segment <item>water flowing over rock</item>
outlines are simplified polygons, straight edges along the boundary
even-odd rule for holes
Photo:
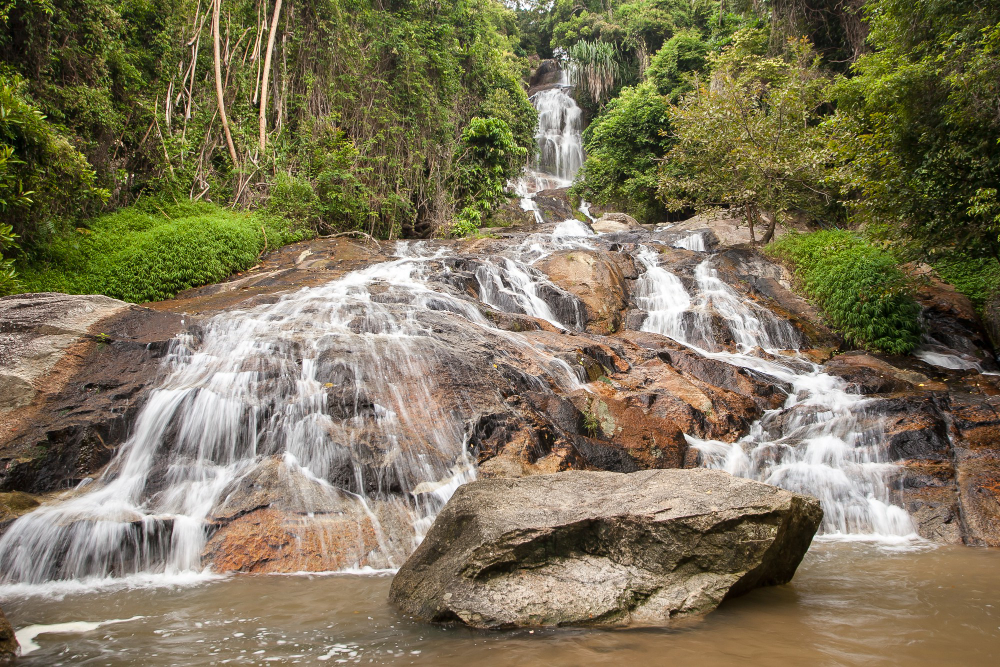
[[[458,621],[474,627],[495,629],[530,626],[594,625],[667,625],[678,619],[708,613],[728,597],[741,595],[756,587],[789,582],[823,517],[817,500],[758,483],[707,470],[661,470],[628,474],[574,472],[512,480],[478,480],[459,489],[442,511],[429,534],[393,580],[389,598],[405,612],[432,622]]]
[[[458,486],[476,477],[519,477],[581,469],[623,472],[704,465],[819,497],[826,512],[820,532],[866,539],[999,543],[997,377],[976,370],[861,353],[830,356],[839,344],[805,301],[790,292],[783,270],[752,250],[681,243],[675,230],[640,227],[600,235],[577,219],[488,238],[379,245],[323,238],[277,250],[249,273],[148,308],[126,307],[79,331],[28,405],[8,415],[18,429],[0,433],[1,489],[43,493],[41,508],[0,518],[0,583],[197,571],[288,572],[398,567],[421,541],[437,513]],[[949,323],[949,338],[935,342],[963,355],[980,344],[959,316],[930,304],[928,315]],[[36,306],[44,314],[53,296],[41,295]]]

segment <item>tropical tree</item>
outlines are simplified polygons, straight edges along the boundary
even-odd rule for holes
[[[669,113],[676,143],[662,162],[658,193],[669,209],[726,207],[740,215],[750,227],[751,240],[756,243],[755,226],[767,224],[761,243],[768,243],[773,236],[776,224],[791,213],[803,213],[820,218],[837,202],[827,184],[833,157],[819,122],[828,101],[830,78],[821,71],[819,59],[806,39],[790,40],[782,56],[766,57],[755,52],[754,44],[761,42],[761,31],[747,30],[735,36],[734,45],[716,59],[711,80],[703,82]]]

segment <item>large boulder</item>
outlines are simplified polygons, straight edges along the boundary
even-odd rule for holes
[[[666,625],[679,618],[704,614],[716,608],[725,598],[741,595],[756,587],[787,583],[792,577],[823,517],[818,500],[714,470],[693,470],[653,470],[627,474],[600,472],[569,472],[516,479],[483,479],[458,488],[422,543],[393,579],[389,598],[406,613],[433,622],[459,622],[479,628],[496,629],[529,626],[599,625]]]
[[[12,627],[4,615],[2,610],[0,610],[0,664],[12,660],[18,655],[19,649],[19,645]]]
[[[571,219],[575,219],[576,213],[569,200],[567,188],[554,188],[538,191],[534,197],[534,203],[544,222],[549,223],[556,223]]]

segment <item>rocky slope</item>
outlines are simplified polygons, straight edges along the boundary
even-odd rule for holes
[[[502,231],[497,238],[429,242],[420,247],[420,287],[403,289],[381,277],[361,285],[365,307],[415,330],[408,336],[421,360],[420,368],[393,367],[395,414],[418,405],[427,415],[402,420],[387,440],[382,400],[345,359],[381,325],[362,313],[347,323],[346,343],[323,341],[313,374],[324,401],[319,410],[345,441],[346,458],[322,468],[334,488],[371,498],[374,515],[343,494],[314,493],[309,476],[283,460],[281,446],[261,452],[204,516],[210,536],[202,557],[222,570],[259,571],[321,570],[352,564],[399,564],[412,548],[412,535],[403,529],[398,539],[384,536],[382,527],[408,524],[407,498],[430,498],[436,487],[419,483],[399,456],[440,457],[443,471],[455,461],[428,446],[428,424],[448,424],[449,439],[463,443],[484,477],[515,477],[569,470],[631,471],[697,466],[702,455],[684,436],[731,443],[746,435],[761,416],[784,405],[792,388],[788,383],[641,329],[648,316],[637,288],[648,267],[637,259],[644,248],[655,248],[655,261],[692,289],[706,259],[740,298],[792,325],[803,359],[812,359],[868,396],[864,419],[885,428],[891,459],[901,464],[892,493],[913,515],[923,536],[939,541],[1000,546],[1000,429],[998,384],[992,352],[970,306],[930,281],[921,297],[934,339],[927,349],[963,353],[967,368],[945,368],[917,358],[892,358],[847,351],[808,302],[793,293],[787,272],[747,247],[719,247],[710,229],[695,230],[708,252],[689,250],[691,231],[651,230],[613,219],[616,231],[536,249],[551,241],[552,226]],[[34,495],[0,496],[0,529],[28,508],[33,497],[63,490],[100,473],[129,435],[134,418],[171,365],[164,363],[181,332],[192,346],[213,335],[213,316],[279,308],[294,290],[328,284],[395,259],[397,247],[337,238],[304,242],[272,253],[257,267],[227,282],[191,291],[169,301],[138,308],[103,298],[30,295],[0,299],[3,378],[9,384],[0,432],[0,491]],[[288,341],[278,360],[258,367],[277,396],[288,395],[312,343]],[[719,350],[735,350],[738,340],[724,313],[708,308],[700,321],[708,344]],[[165,469],[150,472],[146,494],[162,492]],[[372,360],[396,354],[388,339],[372,348]],[[278,413],[276,401],[256,412],[259,426]],[[528,276],[533,302],[516,289]]]

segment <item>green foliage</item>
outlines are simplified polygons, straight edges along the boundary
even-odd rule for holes
[[[84,157],[45,117],[26,97],[23,82],[17,79],[12,80],[0,75],[0,225],[7,224],[26,244],[33,245],[48,239],[56,230],[66,228],[66,221],[78,217],[80,213],[96,210],[108,195],[107,191],[94,187],[95,175]]]
[[[841,230],[830,230],[806,234],[788,234],[767,248],[768,253],[791,262],[805,292],[816,301],[834,327],[840,330],[851,343],[871,349],[896,354],[908,354],[920,341],[921,332],[918,320],[920,308],[911,295],[906,278],[897,266],[897,260],[892,254],[867,242],[852,232]]]
[[[20,74],[26,83],[16,93],[39,112],[35,118],[52,137],[46,149],[23,155],[13,143],[20,168],[39,175],[33,190],[55,195],[34,198],[40,213],[21,230],[26,252],[43,256],[49,236],[98,211],[104,197],[113,209],[147,195],[177,201],[193,199],[282,212],[324,229],[360,229],[377,236],[425,236],[449,225],[458,210],[484,207],[473,190],[455,192],[454,185],[479,157],[461,152],[462,132],[473,117],[500,119],[508,126],[518,147],[530,147],[536,118],[519,79],[524,63],[511,54],[517,42],[515,16],[496,0],[374,2],[370,0],[317,0],[304,4],[286,0],[278,17],[267,101],[259,100],[274,0],[223,0],[220,42],[223,98],[237,156],[235,164],[227,149],[216,99],[210,4],[189,0],[5,0],[0,13],[0,72]],[[258,114],[265,107],[266,148],[259,147]],[[64,139],[58,161],[52,158],[56,139]]]
[[[867,5],[873,52],[861,57],[853,67],[854,76],[842,81],[837,92],[838,111],[830,124],[842,162],[839,178],[853,190],[851,204],[853,215],[879,237],[905,242],[913,241],[928,250],[932,263],[935,252],[961,251],[966,254],[1000,257],[1000,209],[995,198],[1000,175],[1000,86],[1000,4],[975,0],[873,0]]]
[[[507,200],[508,196],[505,191],[506,183],[520,172],[528,156],[527,148],[518,145],[508,124],[499,118],[487,118],[473,117],[463,132],[460,146],[462,153],[458,161],[462,166],[457,179],[457,192],[471,203],[462,209],[448,232],[455,236],[466,236],[475,232],[492,210]]]
[[[691,90],[691,73],[703,71],[707,65],[710,46],[698,31],[686,30],[673,36],[652,58],[645,75],[656,87],[659,94],[668,96],[675,102],[684,94]]]
[[[598,416],[594,413],[592,404],[588,403],[587,408],[582,412],[583,418],[583,426],[585,431],[589,437],[594,438],[601,432],[601,425]]]
[[[589,96],[591,100],[599,105],[603,105],[611,95],[630,76],[629,68],[617,45],[611,43],[581,39],[567,49],[573,73],[578,84]]]
[[[762,240],[769,241],[776,223],[790,213],[805,213],[817,218],[829,214],[834,199],[826,188],[833,158],[825,137],[817,123],[828,100],[829,78],[820,70],[819,60],[806,40],[790,41],[781,57],[760,56],[754,43],[761,31],[746,30],[734,36],[734,44],[713,60],[712,80],[686,96],[680,106],[671,109],[670,118],[677,142],[667,156],[660,182],[661,195],[670,210],[679,210],[692,205],[701,208],[725,206],[739,213],[752,227],[770,216],[769,227]]]
[[[648,81],[637,86],[625,88],[590,125],[584,133],[584,146],[588,156],[572,193],[595,203],[613,206],[630,214],[643,222],[653,222],[665,218],[665,211],[656,197],[657,189],[656,162],[665,155],[672,143],[669,133],[669,101]]]
[[[980,312],[991,297],[1000,290],[1000,264],[994,258],[970,255],[956,252],[936,257],[932,266],[944,281],[952,285],[968,298]]]
[[[16,243],[17,235],[13,233],[12,226],[0,223],[0,296],[4,296],[19,291],[20,285],[14,265],[13,259],[4,259],[1,253],[17,247]]]
[[[23,283],[26,291],[55,291],[79,294],[102,294],[136,303],[170,298],[181,290],[217,281],[254,265],[262,251],[304,238],[307,233],[281,218],[233,212],[208,203],[161,206],[145,203],[91,220],[87,229],[82,227],[56,236],[49,246],[50,258],[46,263],[36,262],[23,267]]]

